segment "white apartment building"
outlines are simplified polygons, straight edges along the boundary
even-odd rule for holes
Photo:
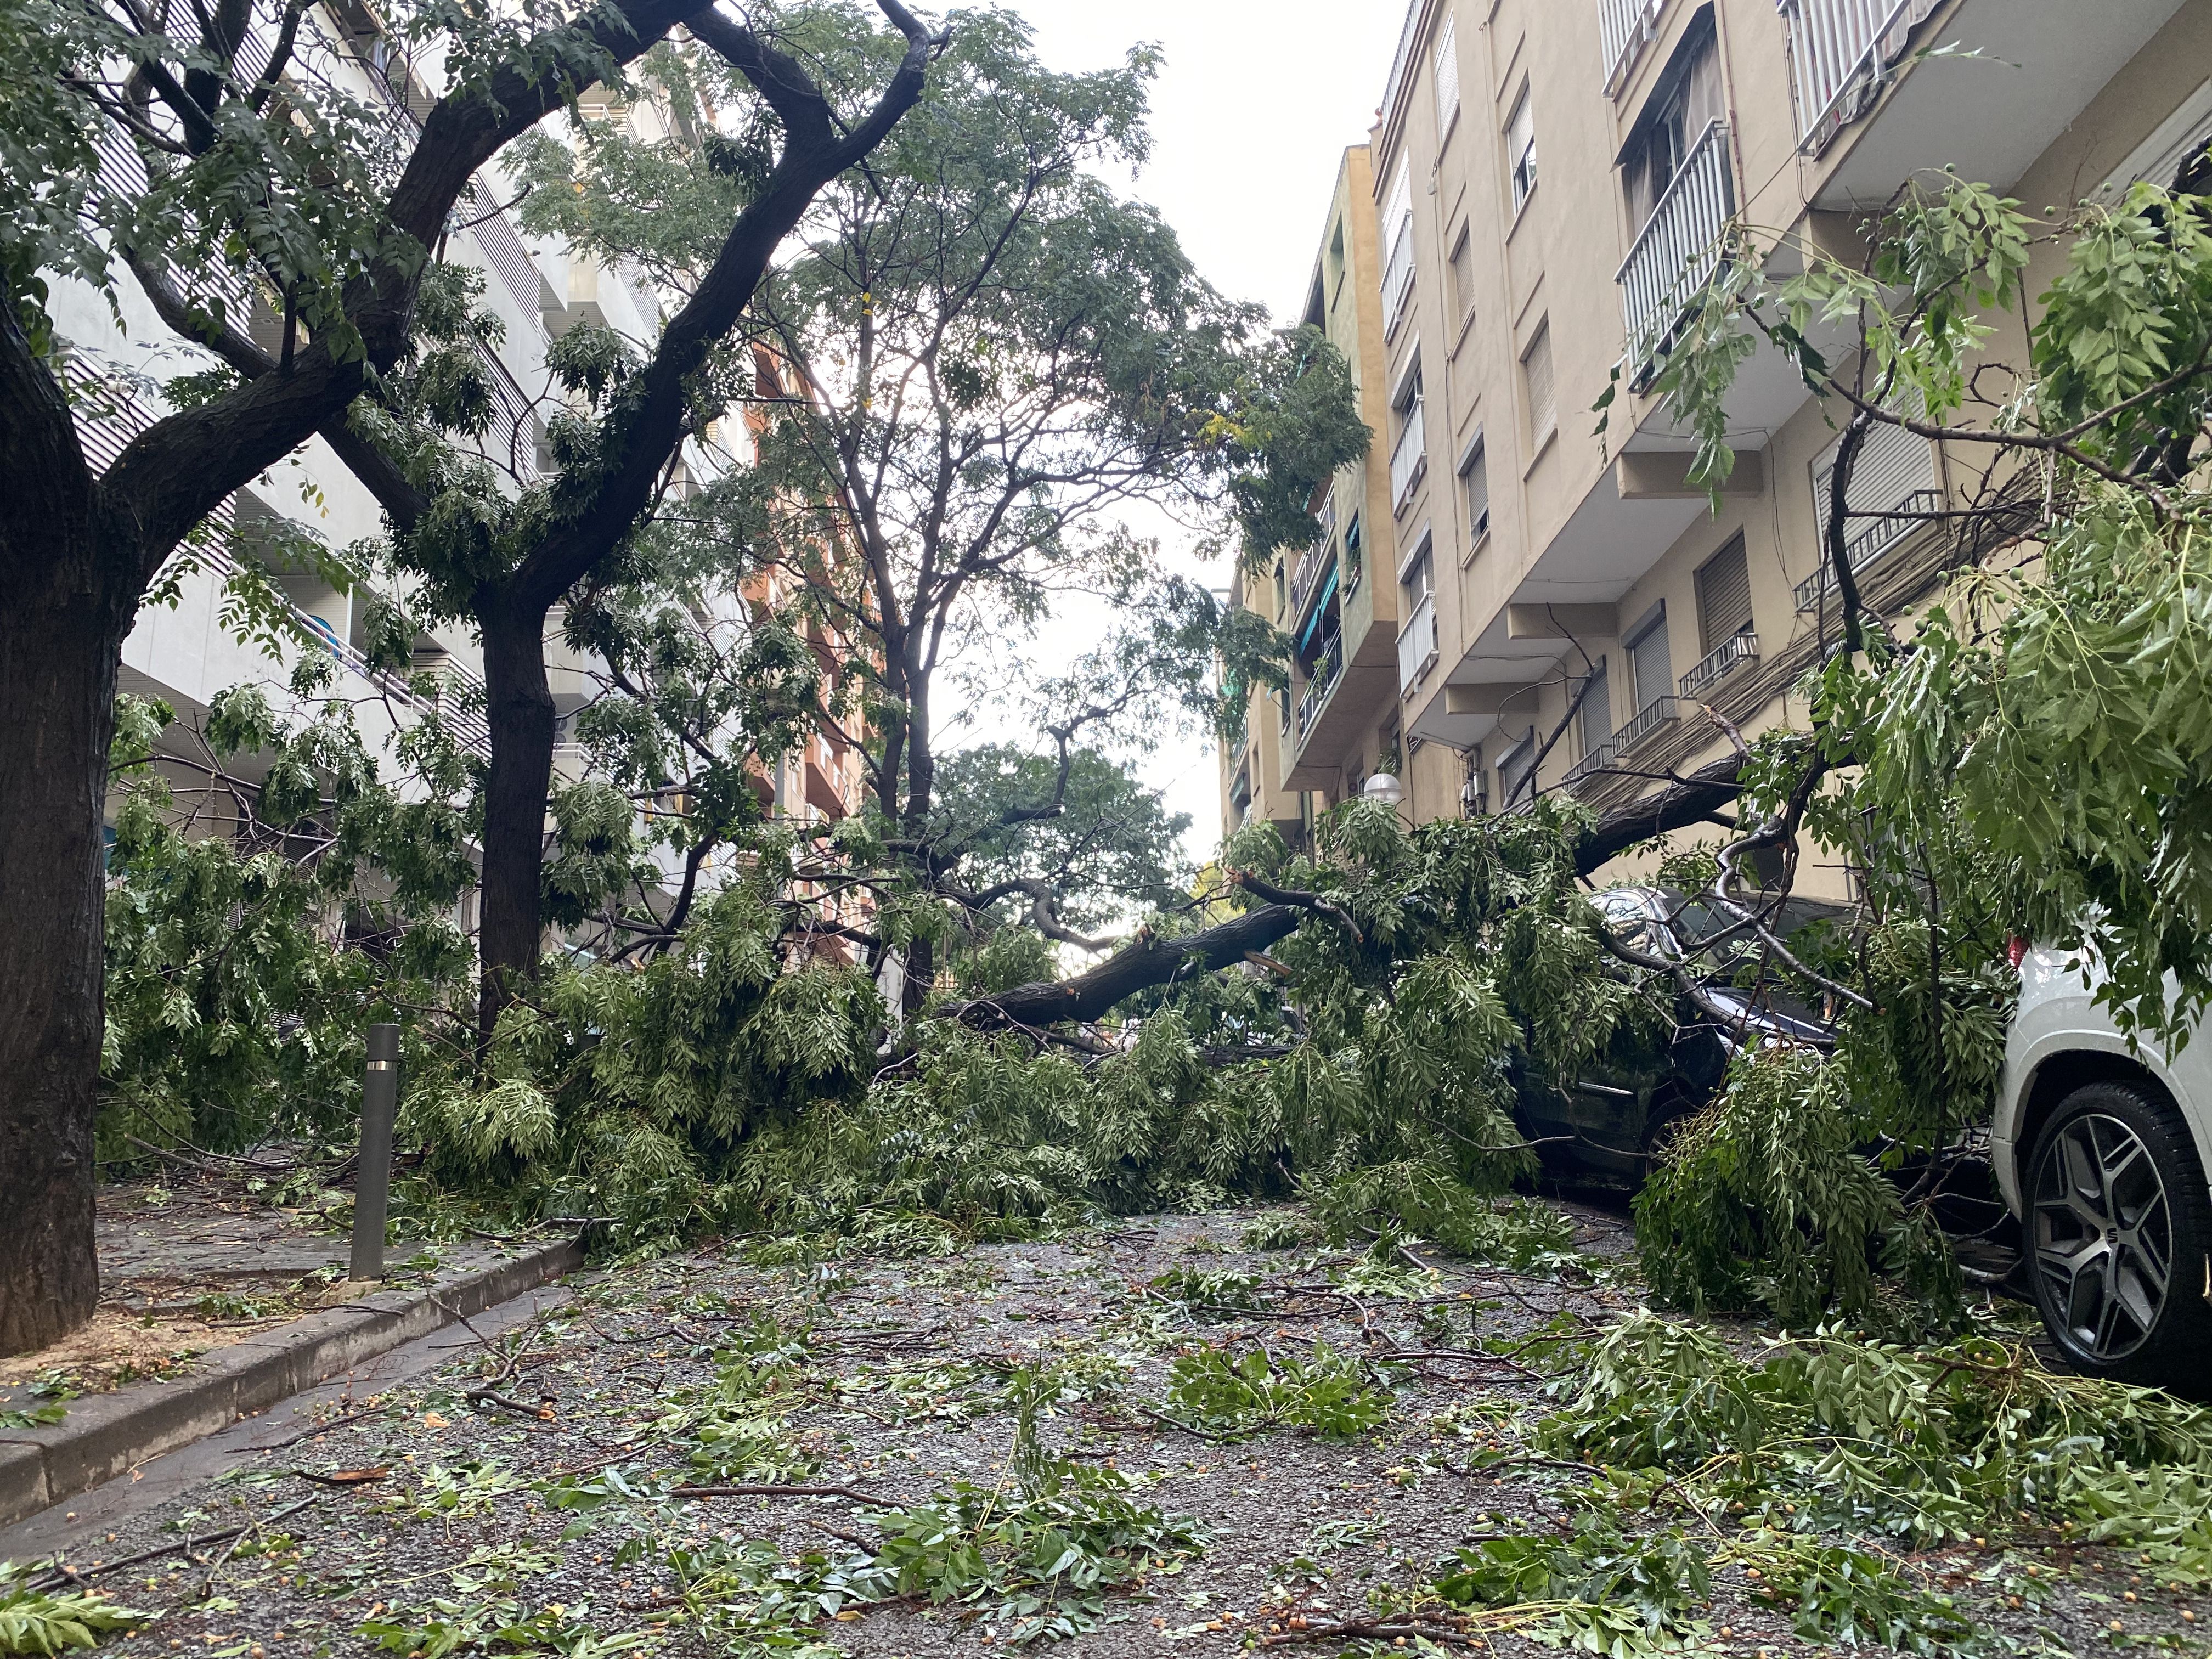
[[[1378,226],[1389,513],[1369,528],[1370,558],[1399,575],[1397,697],[1415,813],[1495,810],[1527,799],[1526,773],[1579,692],[1583,706],[1533,781],[1613,809],[1655,786],[1627,774],[1686,770],[1727,752],[1707,706],[1747,731],[1791,718],[1790,690],[1833,633],[1834,600],[1820,574],[1826,464],[1837,435],[1790,365],[1766,349],[1745,367],[1729,404],[1738,463],[1717,514],[1685,479],[1692,445],[1647,391],[1655,359],[1718,257],[1717,234],[1731,216],[1819,248],[1855,250],[1857,224],[1921,173],[1949,167],[2040,208],[2066,206],[2107,184],[2171,175],[2212,133],[2212,0],[1411,0],[1370,146]],[[1850,502],[1854,514],[1921,510],[1956,496],[1972,459],[1888,431],[1862,456]],[[1949,540],[1919,520],[1872,520],[1851,536],[1868,600],[1892,614],[1927,600],[1945,576]],[[1618,364],[1623,387],[1601,440],[1592,409]],[[2027,286],[2038,292],[2063,251],[2043,246]]]

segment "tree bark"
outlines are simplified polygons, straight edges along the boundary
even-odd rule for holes
[[[537,973],[542,948],[544,830],[556,729],[556,712],[546,672],[544,634],[549,610],[502,593],[479,600],[491,757],[485,798],[481,897],[479,1036],[488,1046],[500,1012]]]
[[[104,880],[101,828],[119,648],[131,611],[116,603],[105,565],[101,503],[51,378],[30,361],[12,314],[0,369],[0,453],[12,492],[0,521],[0,770],[9,792],[0,821],[0,1355],[40,1349],[92,1316],[100,1288],[94,1238],[94,1133],[103,1028],[102,958]]]

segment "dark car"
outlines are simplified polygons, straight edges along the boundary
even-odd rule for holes
[[[1671,1127],[1712,1098],[1736,1049],[1771,1040],[1809,1042],[1825,1048],[1832,1042],[1832,1010],[1808,1006],[1793,992],[1778,965],[1759,971],[1771,954],[1758,934],[1711,902],[1663,887],[1638,886],[1607,890],[1591,897],[1619,939],[1643,954],[1684,964],[1694,988],[1674,996],[1672,1030],[1658,1040],[1625,1032],[1579,1074],[1564,1084],[1527,1075],[1519,1091],[1522,1124],[1553,1172],[1639,1182]],[[1797,955],[1850,922],[1848,908],[1793,896],[1783,902],[1766,926]]]

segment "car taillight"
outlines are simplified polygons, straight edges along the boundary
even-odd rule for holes
[[[2020,969],[2030,949],[2029,941],[2022,936],[2014,935],[2008,939],[2006,951],[2008,960],[2014,971]]]

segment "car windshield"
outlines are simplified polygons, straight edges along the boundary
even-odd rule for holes
[[[1756,963],[1764,953],[1765,946],[1757,932],[1703,899],[1678,899],[1669,906],[1673,931],[1688,956],[1701,957],[1718,968],[1729,969]],[[1777,915],[1767,920],[1767,929],[1797,950],[1796,937],[1820,924],[1839,925],[1844,912],[1838,906],[1793,897],[1783,902]],[[1802,942],[1808,946],[1816,941],[1809,938]]]

